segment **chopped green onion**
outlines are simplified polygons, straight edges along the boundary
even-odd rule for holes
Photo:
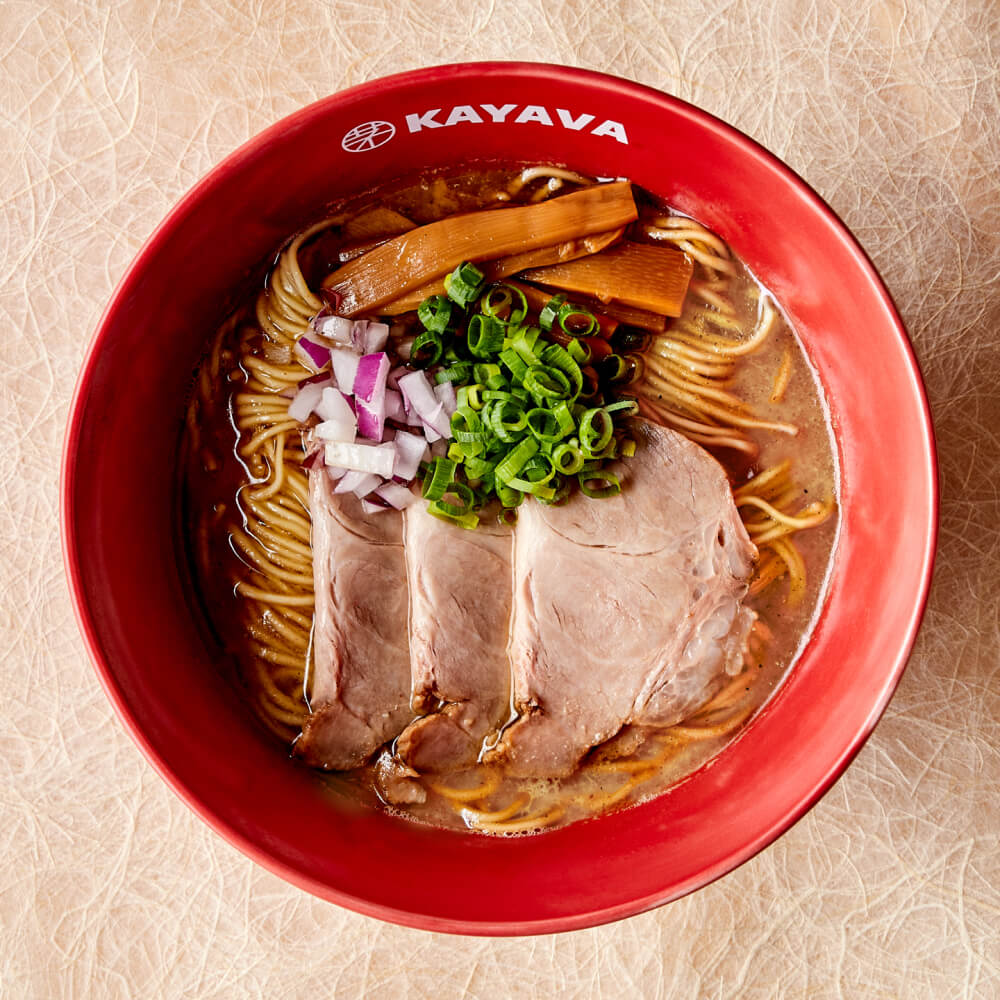
[[[557,403],[551,411],[557,422],[560,433],[560,438],[565,438],[571,434],[576,428],[576,422],[572,412],[567,401],[563,400]]]
[[[484,409],[484,420],[500,441],[507,443],[515,442],[527,427],[527,418],[523,408],[516,399],[491,401]]]
[[[642,355],[637,353],[629,353],[624,355],[625,360],[629,366],[628,376],[625,380],[629,385],[641,381],[645,373],[645,361]]]
[[[506,380],[503,375],[499,364],[479,362],[473,365],[473,377],[475,381],[482,384],[488,389],[499,389],[506,385]]]
[[[427,367],[436,364],[441,358],[443,351],[443,344],[441,334],[430,330],[424,330],[414,340],[411,351],[411,364]]]
[[[425,329],[413,343],[413,357],[417,365],[434,365],[432,372],[437,383],[452,382],[456,391],[456,408],[451,417],[447,457],[421,464],[422,491],[432,515],[465,527],[476,527],[479,508],[496,497],[509,513],[529,495],[548,505],[562,502],[576,484],[589,497],[611,496],[622,489],[616,475],[608,470],[609,461],[635,453],[635,442],[614,419],[633,415],[637,410],[635,399],[608,399],[601,387],[609,385],[608,375],[621,380],[637,371],[636,362],[613,355],[610,363],[600,365],[602,380],[591,364],[593,353],[588,343],[577,339],[597,333],[598,324],[591,311],[556,294],[544,306],[537,325],[531,325],[526,297],[520,289],[500,282],[483,291],[483,272],[466,261],[446,278],[447,297],[433,296],[421,303],[417,313]],[[570,337],[565,347],[542,335],[542,328],[558,333],[556,325]]]
[[[514,351],[527,366],[537,363],[541,352],[536,350],[536,346],[541,333],[540,327],[518,327],[506,340],[504,346]]]
[[[639,407],[635,399],[628,398],[606,405],[602,408],[609,414],[619,412],[626,416],[632,416],[638,413]]]
[[[604,408],[593,408],[585,411],[580,420],[579,429],[580,445],[585,456],[593,457],[607,447],[613,438],[614,426],[610,413]]]
[[[535,363],[528,369],[524,377],[524,386],[537,401],[565,399],[571,394],[571,387],[569,378],[558,368]]]
[[[593,314],[587,309],[567,301],[559,307],[558,318],[559,325],[563,332],[572,337],[586,337],[594,335],[600,327]]]
[[[526,415],[528,430],[540,441],[546,443],[553,443],[560,440],[563,435],[560,425],[553,411],[538,407],[528,411]]]
[[[505,322],[511,326],[517,326],[527,317],[528,311],[527,301],[522,290],[504,283],[493,286],[482,296],[480,308],[483,314],[495,317]]]
[[[453,305],[449,299],[440,295],[434,295],[423,301],[418,308],[418,318],[427,331],[442,334],[450,327],[452,317]]]
[[[467,328],[466,341],[470,353],[476,358],[489,358],[502,348],[504,337],[503,328],[501,322],[493,317],[476,314],[470,318]]]
[[[484,274],[470,262],[463,262],[450,274],[444,280],[445,290],[449,298],[463,308],[467,308],[474,300],[478,298],[484,281]]]
[[[532,438],[526,438],[521,441],[510,451],[496,467],[495,474],[498,481],[506,484],[520,472],[525,465],[538,451],[538,444]]]
[[[584,463],[584,458],[578,443],[575,440],[558,445],[552,452],[552,463],[557,472],[566,475],[575,475],[583,469]]]
[[[580,366],[560,344],[551,344],[542,352],[542,360],[544,364],[558,368],[569,378],[572,390],[571,399],[579,395],[583,385],[583,376]]]
[[[475,529],[479,523],[479,518],[477,514],[469,512],[458,516],[448,513],[446,509],[440,505],[440,501],[433,501],[428,504],[427,509],[429,513],[445,521],[455,524],[460,527],[470,530]]]
[[[586,365],[591,361],[592,353],[590,346],[586,343],[576,338],[572,338],[566,348],[571,357],[580,365]]]
[[[522,381],[524,376],[527,371],[528,366],[521,357],[514,349],[506,348],[499,353],[499,359],[509,371],[513,379],[518,383]]]
[[[446,382],[463,382],[469,377],[469,373],[471,369],[471,365],[467,362],[459,360],[452,363],[445,367],[438,370],[435,377],[436,382],[440,384]]]
[[[495,489],[499,500],[504,508],[516,508],[523,501],[524,495],[521,491],[512,488],[497,479]]]
[[[541,499],[550,500],[554,498],[556,490],[542,483],[534,483],[524,479],[514,478],[506,484],[508,488],[515,489],[526,494],[531,494]]]
[[[430,465],[425,475],[422,486],[422,494],[425,499],[436,501],[442,497],[449,483],[453,481],[457,463],[453,460],[437,457]]]
[[[628,364],[622,356],[612,353],[605,357],[600,363],[601,374],[610,382],[617,382],[622,380],[629,372],[629,368]]]
[[[539,324],[543,330],[549,331],[558,318],[560,310],[566,300],[566,294],[558,294],[548,301],[539,314]]]
[[[481,410],[484,406],[483,387],[479,382],[474,384],[462,386],[457,391],[457,402],[459,407],[468,406],[477,411]]]
[[[466,476],[473,479],[482,479],[492,472],[495,466],[495,462],[479,457],[472,456],[466,459],[464,464]]]
[[[548,505],[555,505],[559,504],[565,500],[569,494],[573,480],[567,476],[557,476],[553,479],[555,494],[550,498],[536,497],[539,501]]]
[[[578,479],[581,491],[590,498],[598,499],[611,497],[621,492],[620,480],[616,475],[608,471],[595,470],[591,472],[583,472],[578,475]],[[604,487],[593,486],[590,484],[604,482]]]
[[[465,484],[452,480],[447,486],[441,498],[435,501],[438,509],[452,517],[460,517],[469,512],[474,501],[474,495],[472,489]]]

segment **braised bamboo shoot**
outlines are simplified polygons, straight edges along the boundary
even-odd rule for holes
[[[443,219],[401,235],[337,269],[322,284],[326,291],[340,296],[339,313],[350,317],[377,310],[382,306],[451,272],[463,261],[479,262],[501,258],[613,230],[637,219],[637,211],[629,182],[618,182],[585,188],[552,200],[531,205],[475,212]]]
[[[683,252],[667,247],[625,242],[598,254],[572,261],[525,271],[521,277],[570,292],[588,295],[603,303],[617,303],[670,317],[680,316],[693,269],[693,263]]]
[[[487,282],[499,281],[530,267],[539,267],[575,259],[590,254],[599,252],[622,237],[624,229],[620,228],[609,232],[570,241],[549,247],[543,247],[481,264],[481,269]],[[439,278],[381,307],[380,312],[386,315],[396,315],[416,309],[425,298],[438,294],[444,294],[444,278]]]

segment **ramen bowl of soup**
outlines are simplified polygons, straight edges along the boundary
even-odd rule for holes
[[[499,63],[437,67],[376,81],[323,100],[274,125],[215,168],[164,220],[123,278],[96,332],[76,390],[64,452],[62,517],[66,565],[81,630],[108,696],[144,753],[185,802],[245,854],[299,887],[362,913],[435,931],[520,935],[574,929],[635,914],[695,890],[746,861],[794,823],[839,776],[871,732],[899,681],[923,611],[935,543],[936,489],[932,432],[919,373],[897,311],[871,262],[837,217],[799,177],[744,135],[682,101],[619,79],[569,68]]]

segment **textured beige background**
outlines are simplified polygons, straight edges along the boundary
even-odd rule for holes
[[[0,997],[619,997],[995,997],[1000,995],[1000,649],[1000,447],[1000,285],[1000,10],[995,0],[779,0],[571,1],[568,5],[479,0],[375,0],[320,4],[280,0],[125,0],[112,4],[0,0],[0,485],[0,680]],[[758,138],[807,178],[856,231],[897,298],[926,374],[941,447],[943,506],[940,557],[928,615],[907,674],[884,720],[851,769],[809,816],[758,858],[706,890],[654,913],[586,932],[526,940],[457,939],[383,925],[315,900],[255,867],[190,814],[152,771],[117,722],[82,651],[62,578],[57,523],[57,464],[69,396],[89,336],[116,280],[157,221],[190,184],[246,138],[284,114],[343,86],[416,65],[483,57],[545,59],[611,71],[690,99]],[[892,438],[890,416],[871,433]]]

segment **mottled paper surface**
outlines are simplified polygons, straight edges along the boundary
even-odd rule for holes
[[[162,997],[508,997],[989,998],[1000,995],[1000,543],[1000,94],[1000,9],[993,0],[846,2],[826,0],[527,3],[426,0],[349,2],[4,2],[0,7],[0,438],[3,442],[0,596],[0,997]],[[147,765],[111,711],[77,636],[61,569],[57,520],[58,457],[71,391],[89,337],[115,283],[159,218],[198,177],[253,133],[317,97],[388,72],[474,57],[548,60],[613,72],[693,101],[752,135],[798,170],[847,221],[884,275],[912,334],[935,412],[943,492],[940,556],[929,608],[908,672],[881,725],[846,775],[805,819],[757,858],[704,891],[652,913],[591,931],[519,941],[451,938],[384,925],[315,900],[251,864],[189,812]],[[871,432],[891,441],[891,414]]]

